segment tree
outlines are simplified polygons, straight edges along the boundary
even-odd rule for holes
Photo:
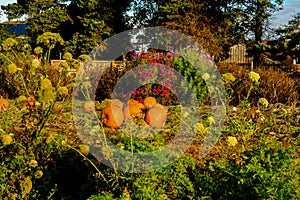
[[[8,31],[6,26],[4,24],[0,24],[0,44],[6,39],[10,37],[10,35]],[[1,17],[1,12],[0,15]]]
[[[300,13],[296,13],[286,26],[278,28],[276,31],[277,35],[279,36],[273,48],[274,50],[273,56],[278,58],[282,61],[287,59],[287,58],[291,59],[289,60],[296,59],[297,55],[299,60],[300,59],[299,54],[300,56]]]
[[[229,48],[235,41],[233,36],[238,32],[234,32],[235,16],[230,7],[225,0],[221,1],[213,0],[209,2],[202,0],[194,0],[190,1],[184,0],[183,1],[177,0],[168,0],[166,1],[161,1],[158,7],[157,18],[154,24],[157,26],[163,26],[167,28],[178,30],[183,33],[191,36],[209,52],[217,60],[221,59],[226,56]]]
[[[36,43],[36,38],[46,32],[60,33],[67,29],[63,26],[68,21],[70,21],[66,8],[66,4],[64,4],[65,0],[17,0],[17,3],[9,4],[6,6],[1,6],[8,18],[9,19],[19,18],[26,15],[27,32],[31,39],[30,43],[33,47],[38,45]],[[58,56],[58,53],[52,55]]]
[[[114,1],[105,0],[107,1],[87,0],[73,0],[68,7],[68,13],[72,20],[72,23],[68,25],[70,34],[66,35],[67,39],[67,46],[66,51],[73,52],[76,56],[82,53],[86,54],[88,53],[105,39],[106,39],[116,33],[118,33],[127,29],[125,14],[129,5],[129,1],[113,0]]]
[[[11,4],[1,7],[5,12],[9,19],[18,18],[25,15],[27,18],[26,22],[28,26],[27,30],[32,38],[32,43],[34,43],[36,38],[43,33],[48,32],[59,33],[63,38],[67,47],[65,50],[70,52],[77,56],[81,54],[89,52],[105,39],[116,33],[123,31],[127,29],[125,14],[129,6],[130,0],[105,0],[101,1],[95,0],[73,0],[69,1],[65,0],[17,0],[17,3]],[[66,4],[67,1],[70,4]]]
[[[260,55],[262,52],[260,47],[262,46],[261,43],[262,43],[263,33],[266,28],[267,22],[273,12],[280,10],[282,7],[283,0],[246,0],[237,0],[236,2],[238,6],[237,10],[240,14],[240,21],[239,26],[243,28],[247,35],[255,35],[252,44],[251,43],[252,48],[250,52],[254,58],[254,65],[257,66],[259,65],[261,60]]]
[[[153,27],[156,19],[157,19],[158,15],[158,9],[161,4],[165,0],[132,0],[130,3],[130,16],[127,16],[128,25],[131,27],[139,28],[148,27]]]

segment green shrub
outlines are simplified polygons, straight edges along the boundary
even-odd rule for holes
[[[239,159],[231,157],[232,158],[221,159],[216,162],[207,160],[208,165],[208,169],[199,168],[193,172],[195,176],[194,184],[198,186],[197,195],[201,196],[205,196],[209,195],[212,199],[297,199],[300,193],[299,186],[300,170],[298,162],[299,162],[294,148],[285,148],[280,146],[275,139],[257,146],[252,149],[244,151],[240,154]]]

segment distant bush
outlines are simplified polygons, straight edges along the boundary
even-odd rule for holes
[[[260,75],[259,86],[253,89],[248,99],[250,103],[256,104],[259,98],[265,98],[272,104],[277,103],[281,103],[285,104],[290,105],[295,102],[299,101],[299,92],[298,94],[299,87],[297,81],[291,78],[284,72],[270,68],[264,67],[252,69],[252,70]],[[243,100],[243,98],[247,96],[247,93],[249,89],[249,81],[248,74],[251,70],[249,68],[236,65],[232,64],[219,64],[218,67],[222,74],[227,73],[232,73],[236,80],[232,83],[231,87],[234,91],[232,99],[230,104],[236,105]]]

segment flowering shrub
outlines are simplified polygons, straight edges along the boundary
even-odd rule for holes
[[[61,99],[65,98],[67,96],[72,85],[68,84],[72,81],[68,75],[68,70],[77,67],[69,60],[58,68],[50,65],[50,54],[52,49],[58,44],[63,44],[62,38],[57,34],[46,33],[38,37],[38,42],[44,46],[44,50],[42,47],[37,47],[31,52],[32,50],[29,44],[25,44],[23,48],[17,49],[18,42],[14,39],[10,38],[6,39],[1,45],[2,47],[2,51],[0,51],[0,57],[4,64],[0,71],[3,77],[1,79],[0,89],[5,91],[8,94],[9,98],[14,98],[20,96],[32,96],[39,97],[48,101],[50,97],[54,99],[57,97]]]
[[[125,99],[131,96],[132,98],[141,102],[145,97],[150,96],[155,97],[160,104],[167,105],[171,105],[178,104],[178,100],[175,94],[177,88],[175,84],[177,80],[178,80],[172,67],[173,65],[172,61],[174,57],[174,53],[164,53],[158,52],[150,51],[146,53],[142,52],[139,56],[135,51],[128,59],[129,60],[127,63],[128,67],[131,68],[137,67],[137,74],[133,68],[129,71],[134,79],[138,81],[137,85],[138,84],[144,85],[130,93],[124,93],[122,97]],[[150,65],[150,68],[143,65]],[[163,81],[163,84],[159,84],[160,81]],[[130,81],[128,84],[132,84]]]
[[[165,105],[179,104],[176,94],[183,96],[192,92],[183,82],[183,78],[190,84],[200,103],[201,102],[208,97],[208,89],[205,82],[211,78],[209,71],[209,69],[212,65],[212,59],[207,57],[201,51],[190,48],[186,50],[187,58],[197,62],[203,69],[202,69],[205,73],[201,74],[200,71],[184,58],[179,56],[173,52],[160,52],[150,51],[146,53],[142,52],[140,55],[135,52],[128,58],[128,62],[127,64],[129,68],[137,67],[139,72],[135,73],[132,68],[128,73],[134,73],[132,80],[137,80],[139,84],[144,85],[129,94],[125,92],[122,97],[127,99],[130,95],[133,99],[140,101],[147,96],[152,96],[159,100],[158,102]],[[146,65],[155,66],[152,68],[147,68]],[[158,83],[163,79],[163,84]],[[128,82],[128,84],[132,84],[132,82]]]

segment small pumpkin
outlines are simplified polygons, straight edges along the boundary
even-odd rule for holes
[[[35,108],[36,102],[37,102],[34,96],[29,96],[27,99],[26,109],[30,110]]]
[[[7,99],[2,99],[1,97],[0,102],[0,113],[2,111],[6,111],[9,107],[9,103]]]
[[[143,114],[140,103],[136,103],[138,104],[130,104],[125,107],[123,111],[124,115],[124,118],[127,119],[130,117],[132,118],[136,118],[141,119],[143,118]]]
[[[124,116],[123,112],[121,108],[117,106],[113,106],[109,105],[104,110],[101,118],[105,126],[113,128],[119,128],[122,124],[124,120]]]
[[[127,101],[127,105],[135,105],[139,103],[139,102],[133,99],[131,99]]]
[[[36,102],[36,100],[34,96],[31,96],[27,98],[27,102],[29,106],[34,107]]]
[[[145,118],[145,120],[148,125],[157,128],[162,128],[167,118],[167,110],[166,112],[165,108],[157,107],[153,107],[146,113]]]
[[[95,108],[95,103],[92,101],[87,101],[85,102],[83,107],[86,112],[90,112],[94,110]]]
[[[142,110],[146,109],[146,108],[142,103],[138,103],[136,104],[134,105]]]
[[[144,106],[148,107],[152,107],[153,105],[157,104],[157,102],[155,98],[153,97],[146,97],[143,101]]]
[[[114,106],[116,106],[122,109],[123,109],[123,102],[122,102],[118,99],[112,99],[111,101],[111,105]]]

